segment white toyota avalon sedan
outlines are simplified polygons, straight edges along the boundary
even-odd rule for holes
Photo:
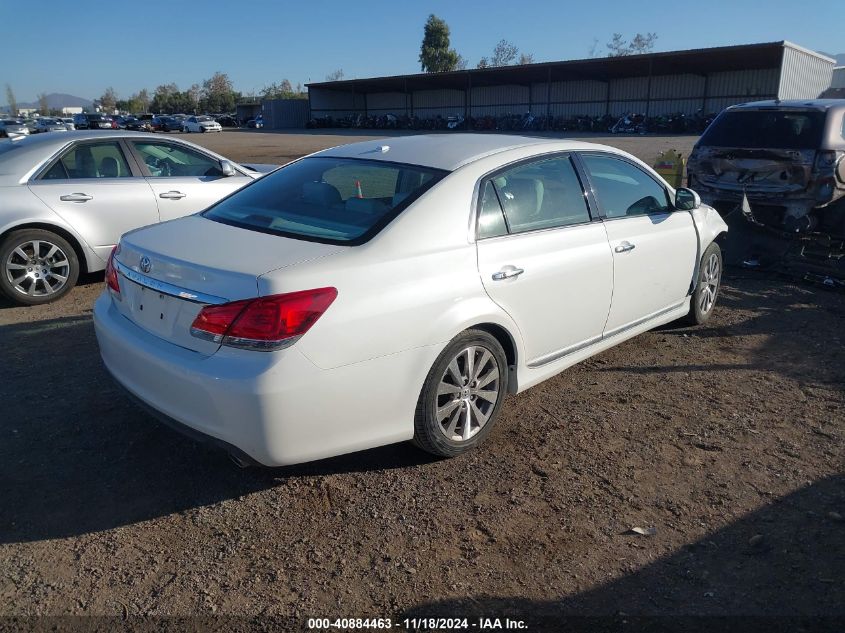
[[[104,365],[127,391],[162,420],[222,443],[241,463],[292,464],[406,440],[438,455],[455,456],[481,443],[495,425],[505,394],[521,392],[584,359],[658,325],[681,318],[701,324],[712,314],[718,294],[723,259],[714,238],[728,229],[718,214],[689,189],[674,190],[640,160],[613,148],[579,142],[507,136],[466,134],[405,137],[346,145],[307,156],[251,184],[199,214],[126,233],[112,253],[106,275],[107,286],[93,313]]]

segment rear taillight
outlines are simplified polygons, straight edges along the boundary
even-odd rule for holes
[[[191,335],[232,347],[264,351],[274,351],[290,346],[311,328],[337,297],[337,291],[334,287],[309,290],[257,298],[204,307],[196,317],[191,328]]]
[[[116,254],[119,253],[120,247],[119,242],[113,249],[108,259],[105,275],[105,279],[107,286],[112,292],[114,296],[119,299],[121,298],[121,291],[116,267],[114,261]]]

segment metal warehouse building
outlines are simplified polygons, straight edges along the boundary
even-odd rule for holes
[[[607,58],[598,58],[438,73],[430,73],[313,83],[308,85],[311,116],[339,118],[354,114],[373,116],[392,114],[426,118],[460,115],[467,117],[527,113],[552,116],[619,116],[631,112],[655,116],[679,112],[690,115],[699,110],[714,114],[733,104],[762,99],[795,99],[816,98],[831,85],[834,60],[786,41]]]

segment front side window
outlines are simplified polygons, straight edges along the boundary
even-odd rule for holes
[[[217,160],[194,150],[184,147],[162,142],[147,142],[133,141],[134,146],[149,170],[152,177],[222,177],[223,173]]]
[[[520,165],[496,175],[491,181],[503,209],[510,234],[566,226],[590,221],[590,216],[582,187],[570,158],[566,156],[558,156]]]
[[[616,218],[668,212],[671,208],[666,190],[649,175],[641,169],[626,161],[612,157],[594,154],[582,154],[581,158],[588,173],[595,193],[608,218]]]
[[[77,145],[67,150],[57,162],[42,176],[42,180],[65,179],[120,178],[132,177],[132,173],[118,142],[101,142]]]
[[[315,157],[303,159],[266,176],[207,210],[203,215],[212,220],[259,231],[329,243],[352,244],[362,243],[377,233],[409,204],[441,179],[446,172],[429,168],[375,161],[340,158]]]

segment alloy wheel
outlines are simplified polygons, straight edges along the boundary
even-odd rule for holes
[[[70,263],[66,254],[61,247],[48,241],[32,239],[21,243],[11,251],[4,264],[4,272],[15,291],[28,296],[37,297],[52,295],[60,291],[67,283],[70,272]]]
[[[719,259],[716,253],[711,253],[702,271],[701,284],[699,296],[699,308],[702,314],[708,313],[712,308],[715,303],[719,285],[720,277],[720,268]]]
[[[451,360],[438,384],[436,400],[436,417],[440,431],[450,440],[458,442],[467,441],[479,432],[489,420],[499,397],[501,382],[499,365],[492,353],[483,346],[471,346],[462,350]]]

